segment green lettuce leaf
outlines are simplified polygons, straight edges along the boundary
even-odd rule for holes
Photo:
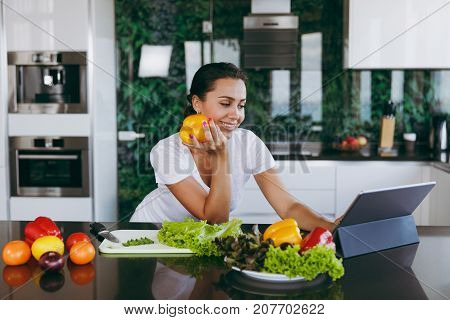
[[[336,258],[334,250],[322,245],[318,245],[301,254],[298,254],[300,247],[298,246],[289,247],[284,250],[282,250],[278,247],[271,246],[266,254],[262,271],[273,273],[283,274],[289,277],[303,276],[307,280],[312,280],[322,273],[327,273],[334,281],[340,278],[344,275],[344,268],[341,259]]]
[[[239,219],[233,219],[225,223],[211,225],[204,221],[199,221],[197,222],[190,218],[186,218],[184,222],[171,222],[167,221],[163,222],[162,227],[158,233],[158,239],[160,242],[169,246],[180,248],[188,248],[198,255],[213,256],[219,256],[220,253],[218,245],[214,243],[215,238],[223,238],[229,236],[237,236],[242,233],[241,229],[242,221]]]

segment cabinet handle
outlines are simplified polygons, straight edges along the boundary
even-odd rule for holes
[[[19,155],[18,158],[20,159],[43,160],[77,160],[79,156],[75,155]]]

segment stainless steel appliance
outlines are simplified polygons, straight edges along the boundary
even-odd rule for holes
[[[273,69],[296,68],[298,63],[297,55],[298,41],[298,29],[299,21],[298,17],[291,14],[252,14],[244,18],[244,37],[243,41],[244,57],[244,68],[266,68]]]
[[[82,52],[8,52],[8,87],[9,113],[87,113],[86,62],[86,54]]]
[[[57,197],[61,196],[74,197],[89,197],[89,172],[88,149],[88,137],[10,137],[9,146],[10,144],[11,196],[40,196]]]

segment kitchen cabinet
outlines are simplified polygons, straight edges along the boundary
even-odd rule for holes
[[[0,168],[4,168],[7,163],[7,150],[8,148],[6,143],[7,131],[7,105],[8,101],[7,74],[7,54],[5,49],[6,45],[6,39],[4,31],[4,22],[3,7],[0,3]],[[0,193],[2,192],[0,188]]]
[[[432,167],[431,170],[431,179],[436,181],[436,186],[432,192],[430,198],[430,206],[429,225],[438,226],[446,226],[450,225],[450,173],[440,169]]]
[[[77,137],[83,137],[90,136],[91,130],[91,114],[30,114],[8,114],[8,134],[10,137],[15,136],[59,136],[64,137],[68,136]]]
[[[447,0],[398,0],[394,1],[388,0],[346,0],[344,8],[344,39],[345,67],[353,69],[444,69],[450,67],[450,18],[450,7]]]
[[[118,193],[117,186],[117,123],[116,100],[116,88],[115,23],[114,1],[106,0],[89,1],[92,20],[92,46],[89,51],[88,78],[91,74],[92,80],[88,90],[93,139],[92,144],[93,149],[92,160],[93,169],[94,209],[96,221],[117,221],[117,197]]]
[[[8,206],[7,207],[8,200],[7,202],[8,196],[7,187],[8,187],[6,171],[6,167],[0,167],[0,220],[7,220]]]
[[[59,51],[87,51],[88,45],[88,30],[89,26],[88,19],[88,0],[4,0],[4,8],[6,24],[7,51],[33,51],[37,50],[48,51],[54,50]]]
[[[284,185],[293,196],[318,212],[325,215],[333,215],[335,211],[335,168],[332,162],[328,161],[277,161],[278,173]],[[243,194],[242,202],[234,213],[247,223],[272,223],[279,218],[262,193],[252,176],[247,184]],[[254,212],[258,212],[257,216]]]
[[[87,53],[87,93],[88,113],[80,114],[7,114],[7,98],[2,93],[7,82],[6,72],[1,72],[0,103],[0,131],[0,155],[7,154],[7,136],[62,136],[89,137],[90,168],[92,193],[96,197],[80,199],[65,198],[67,205],[61,204],[60,199],[38,198],[11,198],[11,218],[26,220],[36,215],[37,211],[46,212],[57,220],[91,221],[94,217],[98,221],[117,221],[117,158],[116,93],[115,20],[115,2],[110,0],[6,0],[2,2],[5,20],[1,23],[0,42],[1,65],[6,66],[6,51],[81,51]],[[1,36],[4,32],[6,39],[2,42]]]
[[[311,161],[277,161],[278,170],[280,177],[288,191],[296,198],[312,208],[319,213],[331,219],[342,215],[347,209],[359,192],[363,191],[431,181],[434,179],[430,175],[430,165],[425,162],[403,161],[328,161],[315,160]],[[244,189],[242,201],[234,213],[247,223],[272,223],[279,218],[258,187],[252,176]],[[413,214],[417,225],[429,225],[430,201],[428,196]]]
[[[46,216],[56,221],[93,221],[93,213],[92,198],[84,197],[10,197],[10,210],[11,220],[15,221],[22,220],[34,220],[36,217],[41,215]]]
[[[280,219],[274,210],[270,205],[260,190],[250,190],[246,189],[243,194],[243,200],[236,212],[237,216],[247,223],[272,223]],[[327,215],[331,215],[334,213],[335,197],[335,190],[329,190],[320,191],[316,190],[293,190],[289,189],[290,194],[303,203],[309,206],[318,212]],[[256,211],[259,215],[254,215]]]
[[[336,216],[343,215],[357,194],[361,191],[391,187],[402,185],[413,184],[429,181],[429,166],[427,165],[415,162],[390,162],[379,161],[375,162],[360,162],[356,163],[350,162],[343,163],[337,166],[336,211]],[[416,224],[421,225],[425,224],[421,217],[428,215],[429,198],[426,198],[424,202],[418,207],[414,213]]]

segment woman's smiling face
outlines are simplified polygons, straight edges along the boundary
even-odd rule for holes
[[[240,79],[227,78],[223,78],[215,81],[213,90],[206,93],[204,100],[199,99],[196,95],[193,98],[193,105],[194,109],[209,118],[212,118],[227,138],[230,138],[232,133],[245,119],[245,113],[244,108],[246,101],[246,87],[244,82]]]

